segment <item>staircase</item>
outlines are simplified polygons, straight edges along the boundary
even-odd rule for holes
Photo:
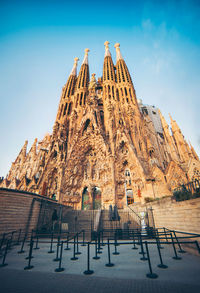
[[[96,223],[96,219],[98,222],[98,218],[99,212],[98,210],[71,210],[73,211],[69,211],[65,214],[63,214],[62,219],[62,223],[68,223],[68,231],[72,233],[81,232],[79,231],[85,230],[85,238],[88,240],[92,239],[91,238],[91,231],[93,231],[96,229],[98,229],[98,223]]]
[[[118,221],[110,221],[109,218],[109,211],[107,210],[103,210],[101,216],[101,229],[133,229],[140,228],[140,222],[138,216],[137,216],[131,211],[126,210],[122,209],[124,210],[118,210],[118,213],[120,217],[120,220]]]

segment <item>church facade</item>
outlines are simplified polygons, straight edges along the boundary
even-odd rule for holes
[[[92,209],[107,208],[111,205],[117,205],[120,209],[132,202],[143,202],[146,197],[156,198],[171,195],[174,189],[181,184],[184,184],[200,176],[200,161],[193,147],[188,145],[175,120],[170,117],[171,123],[171,132],[165,119],[159,110],[153,106],[143,105],[141,100],[137,100],[133,83],[127,66],[120,51],[120,45],[115,43],[116,53],[116,65],[114,65],[109,48],[109,42],[105,42],[105,53],[102,77],[96,79],[93,73],[90,80],[88,57],[89,49],[85,49],[85,54],[78,76],[77,71],[78,58],[74,58],[74,65],[67,81],[63,88],[56,118],[52,134],[46,135],[42,141],[35,141],[27,153],[27,140],[13,163],[7,177],[0,182],[1,187],[23,190],[36,193],[50,197],[55,197],[61,203],[72,206],[77,209]]]

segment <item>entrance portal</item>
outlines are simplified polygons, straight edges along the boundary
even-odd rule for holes
[[[82,210],[89,210],[91,209],[91,205],[89,196],[88,189],[86,186],[83,191],[82,198]]]
[[[101,209],[101,192],[100,188],[96,187],[94,187],[93,190],[92,194],[93,200],[93,209],[96,210]]]

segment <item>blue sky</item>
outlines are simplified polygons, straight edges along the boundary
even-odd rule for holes
[[[0,128],[1,137],[0,150],[0,176],[5,176],[25,141],[28,138],[30,148],[35,137],[42,139],[46,132],[51,132],[55,119],[62,88],[66,81],[73,65],[73,58],[77,56],[80,60],[79,69],[86,47],[90,48],[89,60],[90,68],[90,73],[96,73],[97,77],[102,75],[104,51],[104,43],[107,39],[110,43],[110,49],[115,63],[115,51],[113,46],[118,41],[121,45],[121,51],[132,76],[137,96],[142,99],[144,104],[151,104],[159,107],[169,123],[168,112],[177,121],[186,139],[191,141],[198,154],[200,154],[200,117],[199,113],[200,103],[199,95],[200,89],[200,1],[73,1],[19,1],[0,0],[0,99],[1,103]]]

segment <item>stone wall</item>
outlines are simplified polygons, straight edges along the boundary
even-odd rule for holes
[[[146,211],[146,209],[150,209],[152,206],[155,225],[157,228],[161,227],[165,227],[169,229],[186,232],[196,233],[200,234],[200,198],[193,199],[184,201],[178,202],[171,198],[165,198],[157,201],[142,205],[135,205],[137,206],[131,205],[137,212]]]
[[[66,213],[69,208],[65,206],[59,204],[55,201],[39,195],[32,193],[17,190],[13,190],[4,188],[0,188],[0,234],[2,233],[20,229],[25,232],[31,231],[33,229],[42,229],[44,232],[51,228],[51,219],[54,208],[57,210],[58,217],[61,211]]]

